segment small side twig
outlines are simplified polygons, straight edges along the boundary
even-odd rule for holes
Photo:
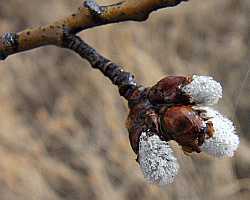
[[[121,66],[118,65],[112,62],[108,59],[101,55],[93,48],[86,43],[79,37],[74,35],[67,32],[65,32],[64,36],[63,47],[66,48],[70,49],[77,53],[83,58],[87,59],[93,68],[99,69],[103,74],[111,80],[114,85],[118,86],[121,97],[122,96],[127,99],[130,97],[132,92],[137,88],[137,84],[135,80],[133,75],[129,72],[124,71]]]

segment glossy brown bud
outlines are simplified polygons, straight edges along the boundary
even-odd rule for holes
[[[151,107],[147,102],[148,101],[141,101],[143,102],[139,103],[131,108],[126,122],[126,126],[128,130],[129,134],[130,143],[132,148],[137,155],[139,148],[139,139],[142,133],[148,130],[155,133],[156,135],[158,132],[158,119],[159,119],[158,115]]]
[[[203,119],[199,115],[191,106],[177,105],[179,106],[173,106],[166,109],[163,113],[161,117],[161,126],[165,132],[163,135],[166,134],[173,140],[174,140],[181,145],[184,151],[190,153],[194,151],[199,153],[201,152],[200,147],[203,143],[209,131],[211,137],[211,124],[207,125]]]
[[[151,103],[155,104],[172,103],[188,103],[189,101],[189,96],[183,93],[181,89],[183,86],[188,84],[192,81],[191,77],[179,76],[167,76],[159,81],[157,84],[150,88],[148,96]]]

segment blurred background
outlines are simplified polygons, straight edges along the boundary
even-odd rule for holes
[[[215,159],[201,153],[186,157],[176,144],[172,143],[181,166],[178,176],[173,184],[162,187],[147,184],[135,160],[135,155],[130,147],[125,122],[128,111],[126,103],[119,95],[117,89],[99,72],[90,68],[87,62],[69,51],[53,47],[44,47],[10,57],[5,61],[0,63],[0,103],[0,200],[76,200],[80,199],[99,200],[132,200],[143,199],[166,200],[170,199],[179,200],[218,200],[250,199],[250,51],[250,0],[212,0],[206,1],[192,0],[177,7],[154,12],[148,20],[142,23],[128,22],[104,26],[85,31],[80,34],[82,38],[115,62],[123,65],[125,69],[134,73],[139,81],[145,85],[150,86],[166,75],[186,75],[195,74],[212,76],[223,84],[224,92],[223,98],[216,107],[235,122],[241,141],[240,147],[235,156],[229,159]],[[19,31],[29,27],[46,24],[73,13],[82,2],[81,0],[25,0],[0,0],[0,33],[8,31]],[[98,2],[106,4],[115,1],[107,0]]]

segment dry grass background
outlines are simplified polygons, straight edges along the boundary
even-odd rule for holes
[[[70,200],[86,199],[93,200],[108,200],[165,199],[188,200],[209,199],[246,200],[250,198],[250,93],[250,79],[248,75],[250,68],[250,0],[213,0],[205,1],[193,0],[175,8],[162,10],[153,14],[147,22],[141,23],[130,22],[100,27],[80,33],[83,38],[102,53],[134,73],[140,82],[146,85],[152,85],[163,76],[171,74],[194,74],[211,75],[221,82],[224,88],[224,96],[217,108],[232,118],[236,123],[241,142],[239,150],[234,158],[220,160],[201,154],[188,157],[174,144],[181,167],[179,175],[174,184],[162,187],[148,185],[142,176],[129,143],[124,123],[128,112],[126,102],[119,97],[117,89],[97,71],[91,69],[87,63],[71,52],[53,47],[45,47],[13,56],[0,64],[0,102],[0,200],[57,200],[61,199]],[[82,0],[25,0],[0,0],[0,32],[21,30],[27,27],[45,24],[68,15],[76,9]],[[98,2],[107,3],[112,1],[107,0]]]

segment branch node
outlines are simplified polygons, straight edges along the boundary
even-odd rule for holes
[[[104,11],[104,9],[101,5],[100,7],[95,0],[87,0],[83,2],[84,7],[85,7],[89,10],[92,16],[96,19],[100,19],[101,16]]]
[[[4,33],[0,39],[0,40],[5,47],[5,52],[0,51],[0,60],[3,60],[7,58],[8,56],[8,52],[15,52],[18,48],[18,35],[16,33],[12,32],[7,32],[5,33]]]
[[[12,32],[6,32],[8,33],[4,33],[2,37],[3,42],[4,46],[5,44],[7,48],[10,48],[17,49],[18,45],[18,35],[16,33]]]

